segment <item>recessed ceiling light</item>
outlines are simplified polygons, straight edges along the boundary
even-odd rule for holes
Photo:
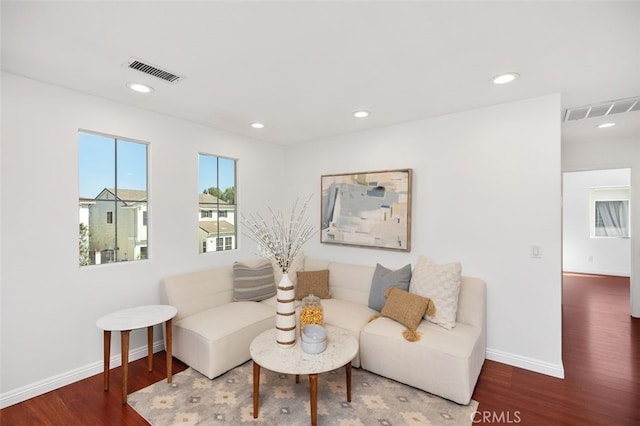
[[[257,129],[261,129],[265,127],[265,125],[261,123],[257,122],[253,122],[252,124],[251,122],[251,127]]]
[[[515,72],[508,72],[510,73],[506,73],[498,75],[492,78],[492,82],[497,85],[506,84],[512,82],[519,77],[519,74]]]
[[[360,111],[356,111],[353,113],[354,117],[360,118],[364,118],[370,115],[370,113],[371,112],[362,110]]]
[[[145,84],[139,83],[127,83],[127,87],[128,87],[132,90],[139,93],[149,93],[153,91],[154,90],[152,87]]]
[[[609,128],[615,126],[615,123],[613,122],[605,122],[607,123],[602,123],[597,125],[596,127],[600,129],[607,128]]]

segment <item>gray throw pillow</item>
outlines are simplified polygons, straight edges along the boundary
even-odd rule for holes
[[[403,290],[408,291],[411,278],[411,265],[409,264],[397,270],[393,271],[384,267],[380,264],[376,264],[376,268],[372,280],[368,304],[370,308],[380,312],[384,306],[386,301],[385,292],[389,287],[397,287]]]
[[[270,261],[264,260],[256,265],[250,265],[246,263],[234,262],[233,267],[233,301],[261,301],[267,299],[276,295],[276,287],[274,279],[273,269]]]

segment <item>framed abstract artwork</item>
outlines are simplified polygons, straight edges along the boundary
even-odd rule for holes
[[[329,244],[350,245],[364,247],[404,251],[411,251],[411,211],[412,169],[391,170],[327,175],[321,176],[321,242]]]

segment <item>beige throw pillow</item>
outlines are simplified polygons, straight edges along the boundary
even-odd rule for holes
[[[312,294],[322,299],[332,298],[329,289],[329,270],[319,270],[317,271],[297,271],[297,278],[298,281],[296,286],[295,297],[296,300],[301,300],[310,294]]]
[[[458,262],[440,265],[421,255],[413,271],[409,290],[413,293],[429,298],[434,302],[436,311],[434,315],[425,315],[425,319],[437,324],[447,329],[451,329],[455,327],[461,278],[461,264]]]
[[[429,305],[429,299],[406,291],[395,287],[390,287],[384,292],[387,298],[381,312],[382,316],[392,319],[398,322],[414,332],[420,323]]]

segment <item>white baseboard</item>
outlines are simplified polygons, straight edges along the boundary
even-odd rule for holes
[[[490,360],[521,368],[558,378],[564,379],[564,368],[562,364],[554,364],[514,354],[488,348],[486,349],[486,358]]]
[[[103,372],[104,367],[103,360],[100,360],[79,368],[68,371],[10,391],[0,394],[0,409],[4,408],[62,387],[67,385]],[[148,353],[147,346],[144,346],[130,350],[129,355],[129,360],[132,361],[146,357]],[[111,368],[120,366],[122,362],[122,358],[120,352],[116,355],[112,355],[110,359],[110,364]],[[154,341],[153,348],[154,353],[164,350],[164,344],[163,340]]]

